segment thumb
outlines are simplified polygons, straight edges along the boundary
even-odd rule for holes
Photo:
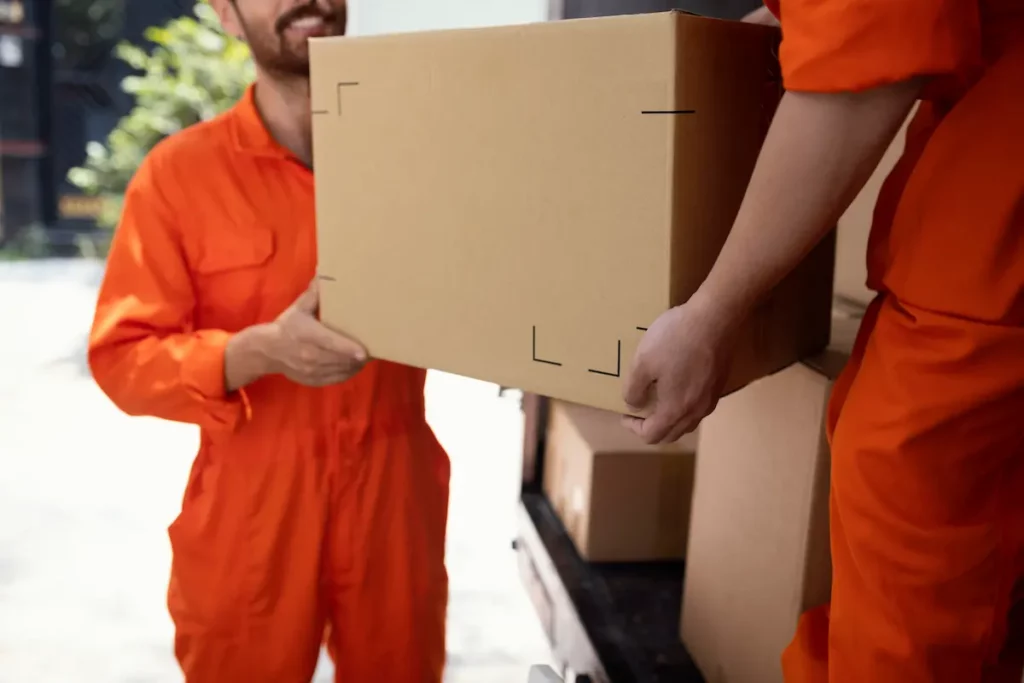
[[[649,390],[655,379],[654,375],[644,357],[639,354],[635,357],[630,371],[625,379],[623,394],[623,399],[628,406],[638,409],[645,407],[648,401]]]
[[[291,308],[300,312],[315,316],[319,303],[319,293],[318,282],[315,278],[303,293],[296,299]]]

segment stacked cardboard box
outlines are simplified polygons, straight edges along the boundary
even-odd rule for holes
[[[833,383],[847,361],[859,319],[836,319],[832,347],[822,354],[754,384],[722,400],[714,413],[701,425],[680,635],[709,683],[782,683],[780,657],[794,634],[799,616],[807,609],[827,602],[832,584],[828,529],[829,451],[825,435],[826,408]]]
[[[617,414],[562,402],[552,402],[545,448],[543,488],[583,558],[595,562],[633,562],[683,559],[686,548],[695,460],[694,449],[696,437],[688,437],[675,444],[663,446],[649,446],[623,427]]]

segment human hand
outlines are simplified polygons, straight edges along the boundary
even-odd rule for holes
[[[645,418],[625,417],[625,425],[649,444],[674,442],[697,428],[702,419],[713,411],[721,394],[729,369],[733,349],[732,326],[728,320],[702,304],[692,300],[661,315],[642,338],[625,383],[624,398],[629,407],[650,411]]]
[[[315,279],[303,294],[271,324],[265,353],[271,374],[281,374],[293,381],[304,386],[321,387],[343,382],[358,372],[369,358],[367,352],[359,343],[323,325],[316,317],[319,301],[318,285]]]

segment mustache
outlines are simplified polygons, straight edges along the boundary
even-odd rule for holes
[[[331,23],[337,18],[334,12],[328,9],[321,8],[320,3],[316,0],[312,0],[305,4],[294,7],[283,14],[278,18],[275,24],[275,29],[279,34],[284,32],[288,25],[296,20],[308,17],[314,17],[322,19],[326,23]]]

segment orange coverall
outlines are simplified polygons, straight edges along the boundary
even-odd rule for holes
[[[816,92],[858,91],[919,76],[931,76],[909,131],[904,155],[885,184],[876,209],[868,256],[869,286],[879,293],[867,312],[850,364],[833,391],[828,424],[833,454],[831,524],[834,571],[831,605],[805,614],[782,665],[790,683],[968,683],[1021,680],[1024,646],[1021,593],[1024,576],[1024,0],[770,0],[769,7],[782,20],[782,69],[788,90]]]
[[[224,393],[224,346],[234,331],[276,318],[308,287],[316,268],[313,174],[272,140],[257,114],[251,88],[242,101],[227,114],[169,137],[147,156],[126,193],[123,218],[113,242],[90,340],[89,361],[97,384],[124,412],[198,424],[202,442],[191,472],[180,514],[167,530],[174,550],[167,604],[176,627],[175,651],[188,683],[309,683],[326,633],[337,668],[336,680],[351,683],[440,683],[445,659],[446,573],[444,559],[450,461],[424,419],[424,371],[375,361],[347,383],[322,389],[301,387],[279,376],[265,377],[239,392]]]

